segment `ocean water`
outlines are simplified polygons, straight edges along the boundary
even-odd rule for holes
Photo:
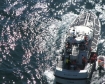
[[[94,12],[98,16],[100,21],[101,21],[102,28],[100,38],[98,50],[98,54],[101,55],[105,55],[105,0],[0,0],[0,84],[54,84],[54,77],[53,75],[56,63],[56,56],[59,56],[59,52],[61,48],[63,45],[65,35],[68,28],[71,23],[72,23],[73,19],[77,17],[80,13],[82,11],[90,10]],[[104,71],[102,76],[101,77],[97,77],[97,71],[94,71],[93,76],[91,80],[91,84],[99,84],[104,81],[105,81],[105,78]]]

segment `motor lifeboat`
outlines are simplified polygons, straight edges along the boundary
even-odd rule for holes
[[[62,50],[62,52],[59,57],[58,55],[58,60],[56,66],[54,74],[55,78],[55,80],[56,84],[86,84],[88,79],[91,78],[92,73],[94,70],[95,65],[97,58],[97,49],[98,45],[99,37],[101,29],[101,27],[100,22],[98,18],[93,12],[89,11],[87,12],[83,12],[76,18],[75,18],[73,22],[70,26],[67,32],[65,40],[64,46]],[[94,53],[96,56],[96,57],[94,57]]]

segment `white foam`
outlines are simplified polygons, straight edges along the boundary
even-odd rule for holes
[[[64,23],[65,21],[70,23],[74,20],[73,19],[77,17],[78,15],[71,12],[69,13],[64,15],[63,14],[62,19]]]
[[[101,39],[100,41],[99,39],[99,44],[104,43],[105,41],[105,39]]]
[[[97,10],[95,11],[102,12],[102,8],[101,10],[102,6],[101,8],[100,4],[96,4],[95,9]]]
[[[105,49],[105,43],[104,41],[103,46]]]
[[[55,72],[48,70],[47,69],[44,73],[45,77],[46,75],[47,81],[49,84],[53,84],[54,82],[55,77],[54,77],[53,73]]]
[[[23,7],[16,9],[16,16],[17,16],[21,15],[26,8],[28,6],[23,6]]]
[[[9,12],[11,8],[18,4],[18,2],[16,0],[13,4],[10,4],[10,6],[3,10],[6,12]]]
[[[104,4],[102,8],[105,10],[105,6]]]
[[[99,12],[100,13],[99,18],[100,19],[102,20],[100,21],[105,21],[105,5],[96,4],[95,7],[96,12]],[[104,24],[105,24],[105,23],[101,23]]]

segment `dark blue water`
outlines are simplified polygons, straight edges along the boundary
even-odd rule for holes
[[[78,14],[82,11],[87,10],[91,10],[95,13],[96,13],[100,20],[102,25],[102,29],[100,37],[100,42],[98,49],[98,54],[100,54],[105,55],[105,5],[105,1],[103,0],[1,0],[0,3],[0,84],[48,84],[53,84],[54,82],[53,72],[55,67],[56,61],[56,56],[59,56],[58,52],[63,45],[64,40],[63,39],[64,36],[69,25]],[[94,76],[92,81],[91,79],[91,84],[96,83],[97,79],[94,79]]]

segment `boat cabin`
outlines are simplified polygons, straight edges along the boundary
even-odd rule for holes
[[[82,65],[82,60],[83,56],[87,59],[89,59],[91,47],[90,48],[91,44],[90,46],[91,42],[92,37],[93,39],[93,30],[88,27],[82,26],[74,26],[76,27],[72,27],[69,31],[67,35],[67,36],[64,49],[63,51],[63,55],[64,61],[65,63],[67,59],[69,59],[71,63],[71,64],[75,61],[77,65]]]

